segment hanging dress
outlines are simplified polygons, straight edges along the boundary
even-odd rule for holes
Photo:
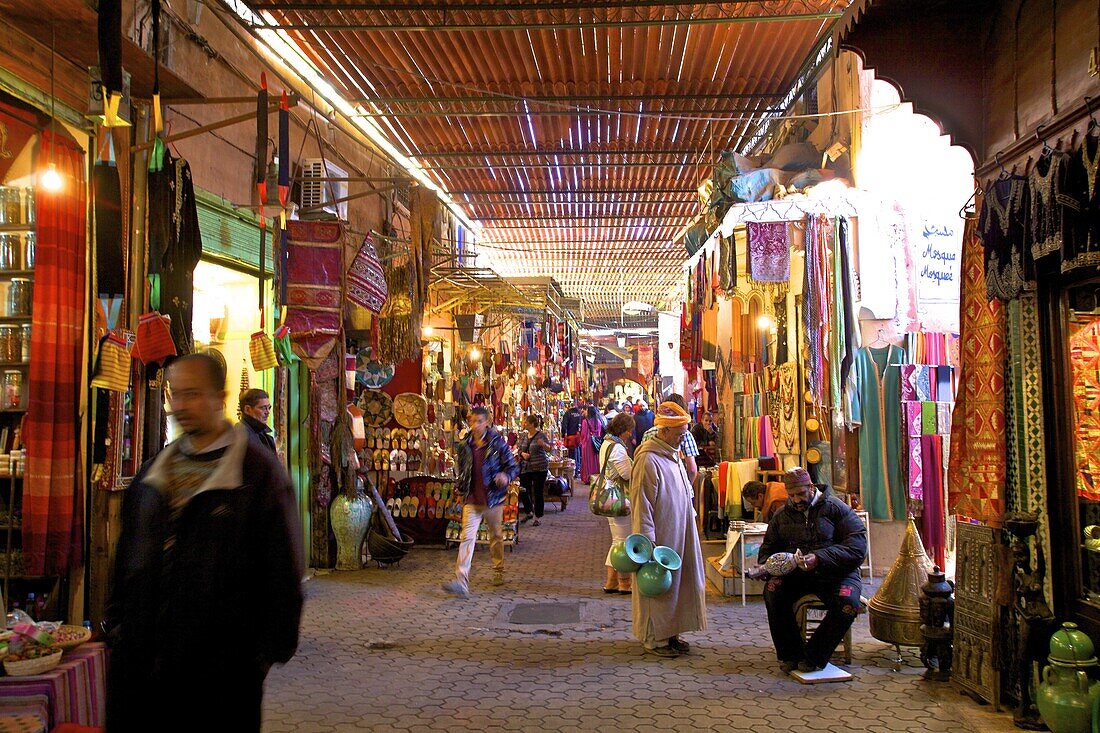
[[[853,367],[853,377],[855,388],[852,393],[851,413],[855,422],[859,423],[859,460],[862,501],[872,520],[904,520],[907,515],[906,487],[901,478],[901,435],[900,369],[896,366],[903,362],[904,352],[899,346],[889,345],[881,348],[867,347],[859,349]]]

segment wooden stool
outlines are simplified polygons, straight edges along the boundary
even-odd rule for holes
[[[794,605],[795,617],[804,640],[808,640],[819,625],[822,619],[810,617],[810,611],[817,611],[827,612],[827,607],[818,595],[810,593],[803,596],[796,601]],[[852,660],[852,632],[850,626],[843,639],[843,657],[845,664],[851,665]],[[860,600],[859,613],[862,614],[866,612],[868,601],[861,596]]]

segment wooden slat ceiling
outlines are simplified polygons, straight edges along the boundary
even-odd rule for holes
[[[483,228],[478,244],[503,276],[553,276],[569,297],[582,297],[592,317],[617,317],[624,302],[636,300],[658,305],[679,278],[684,251],[671,241],[700,209],[695,191],[721,150],[739,148],[756,130],[759,116],[788,92],[812,47],[823,37],[849,0],[738,0],[734,2],[659,2],[655,0],[384,0],[380,2],[253,0],[250,7],[290,34],[346,98],[357,101],[410,157],[417,158]]]

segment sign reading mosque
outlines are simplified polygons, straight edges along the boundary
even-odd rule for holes
[[[917,223],[912,251],[915,256],[915,270],[917,282],[917,294],[920,302],[933,303],[954,303],[960,301],[961,271],[961,225],[920,218]]]

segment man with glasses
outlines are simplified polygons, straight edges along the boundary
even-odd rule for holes
[[[263,390],[254,388],[243,391],[239,401],[242,416],[241,423],[249,430],[250,436],[257,440],[262,445],[275,453],[276,447],[272,431],[267,423],[271,408],[270,396]]]
[[[190,354],[173,361],[167,372],[170,411],[184,433],[141,469],[124,496],[120,534],[104,627],[112,651],[108,679],[106,730],[121,731],[159,729],[260,731],[264,679],[273,663],[286,663],[296,651],[303,600],[301,530],[292,482],[272,454],[249,436],[247,427],[231,425],[224,415],[226,396],[224,367],[207,354]]]

